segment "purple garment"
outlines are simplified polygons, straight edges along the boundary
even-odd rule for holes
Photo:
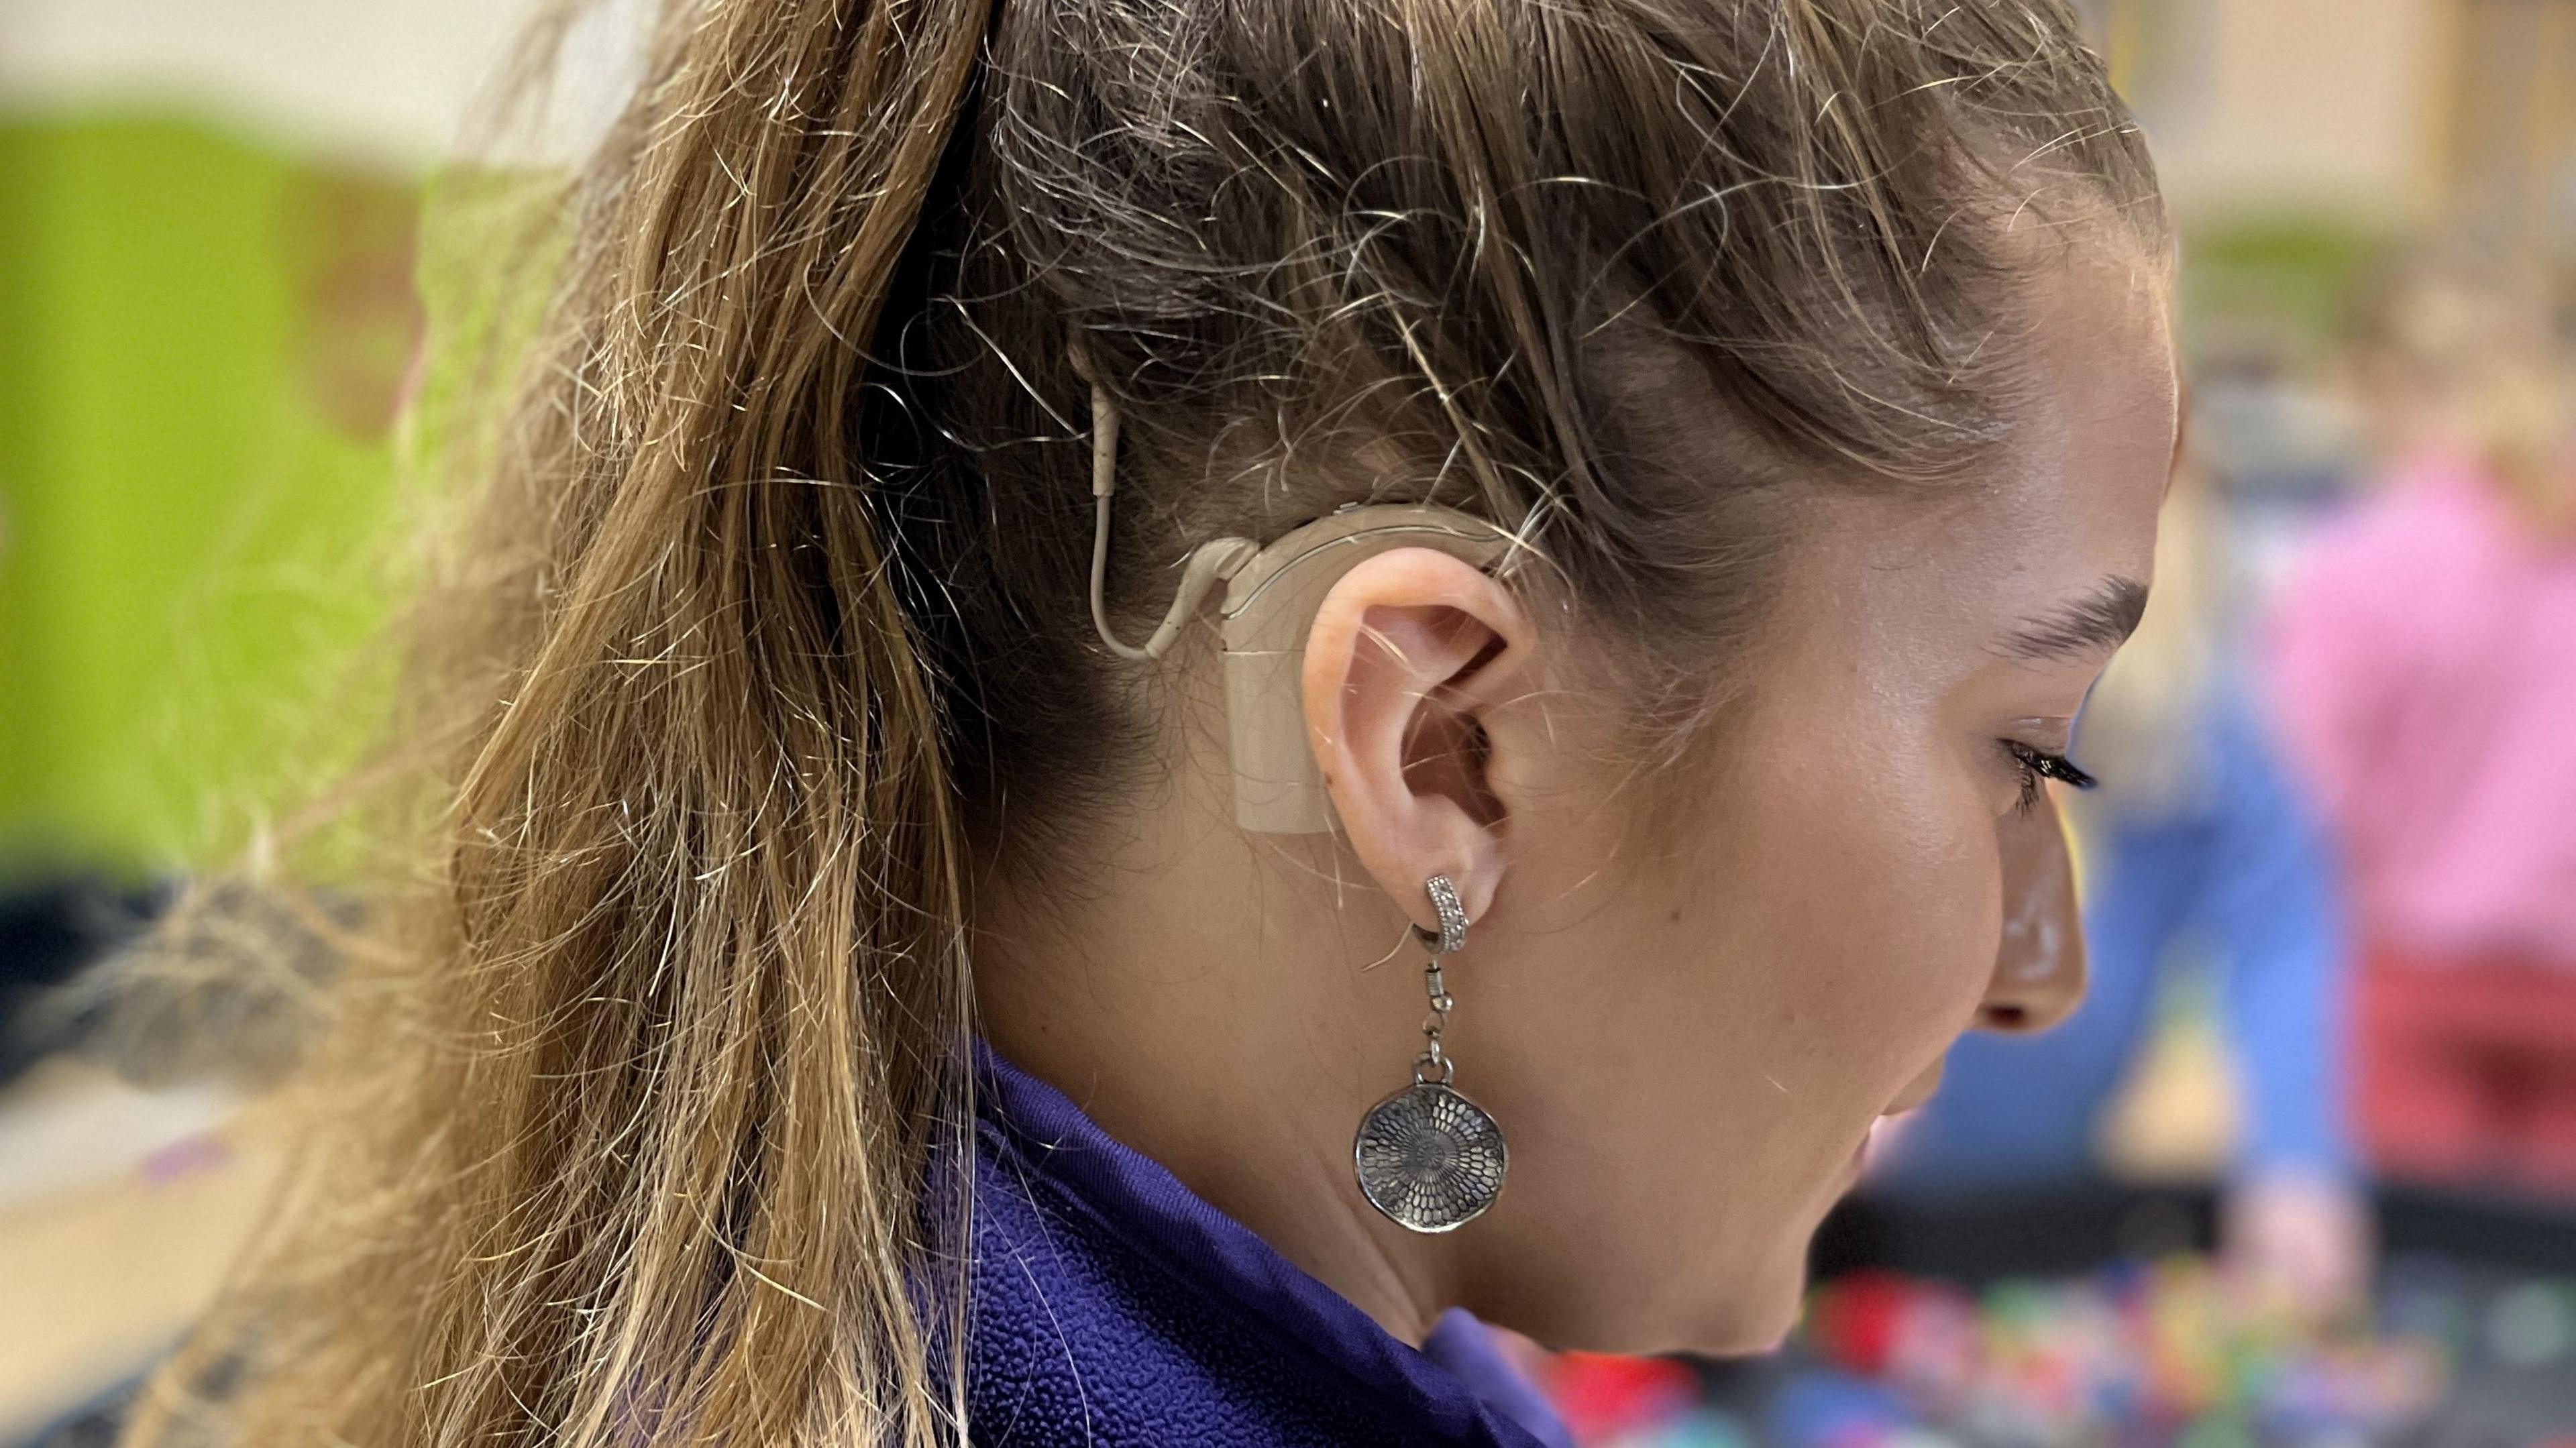
[[[979,1103],[968,1353],[970,1432],[979,1448],[1182,1448],[1186,1445],[1476,1445],[1480,1448],[1565,1448],[1570,1440],[1538,1394],[1502,1360],[1485,1328],[1461,1312],[1443,1317],[1425,1353],[1409,1346],[1134,1150],[1116,1143],[1057,1090],[987,1053]]]

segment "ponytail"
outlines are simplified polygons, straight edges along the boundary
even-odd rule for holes
[[[271,1236],[141,1410],[129,1441],[412,1445],[517,1442],[607,1448],[678,1439],[732,1445],[935,1443],[963,1422],[962,1252],[921,1213],[926,1172],[969,1131],[962,852],[934,688],[870,495],[870,438],[850,435],[875,336],[974,83],[992,0],[772,0],[678,5],[663,19],[636,99],[565,198],[574,229],[460,548],[439,567],[407,627],[406,735],[434,794],[407,818],[435,820],[412,894],[377,906],[377,940],[346,967],[334,1037],[311,1072],[319,1118]]]

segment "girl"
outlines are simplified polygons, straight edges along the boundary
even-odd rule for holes
[[[2346,858],[2362,948],[2356,980],[2355,1114],[2370,1165],[2391,1179],[2576,1198],[2576,759],[2567,724],[2576,693],[2576,393],[2561,374],[2545,312],[2525,293],[2453,258],[2430,254],[2391,261],[2364,294],[2354,361],[2387,460],[2372,495],[2321,535],[2287,582],[2273,623],[2278,713]]]
[[[2141,608],[2176,424],[2162,221],[2139,138],[2057,0],[671,0],[621,117],[569,186],[536,354],[483,454],[488,483],[416,631],[426,863],[342,992],[341,1049],[320,1067],[338,1121],[237,1292],[173,1369],[139,1441],[208,1428],[239,1443],[1530,1443],[1538,1429],[1461,1310],[1567,1348],[1736,1352],[1775,1342],[1793,1318],[1809,1231],[1852,1179],[1871,1124],[1926,1098],[1959,1032],[2053,1023],[2081,991],[2052,780],[2079,702]]]

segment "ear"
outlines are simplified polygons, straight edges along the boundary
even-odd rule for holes
[[[1435,929],[1438,921],[1422,884],[1434,874],[1451,877],[1471,920],[1490,908],[1505,869],[1508,811],[1496,789],[1495,732],[1486,726],[1493,713],[1535,688],[1538,660],[1536,632],[1512,591],[1466,562],[1435,549],[1392,549],[1357,564],[1327,593],[1310,630],[1304,655],[1302,690],[1309,741],[1346,837],[1363,866],[1418,925]]]

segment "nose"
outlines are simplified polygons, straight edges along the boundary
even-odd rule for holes
[[[2080,1002],[2086,987],[2087,969],[2070,852],[2055,801],[2044,791],[2030,812],[2009,817],[2001,827],[2005,918],[1994,971],[1978,1010],[1978,1027],[2002,1033],[2030,1033],[2045,1030],[2064,1020]]]

